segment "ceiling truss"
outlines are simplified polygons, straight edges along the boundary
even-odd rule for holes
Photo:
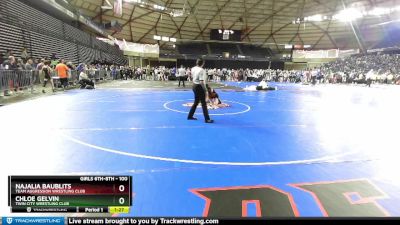
[[[310,16],[320,13],[330,15],[342,9],[342,0],[218,0],[146,0],[150,3],[164,6],[170,9],[181,9],[185,4],[190,12],[189,16],[175,17],[171,15],[140,7],[131,3],[123,2],[123,16],[114,15],[113,10],[100,8],[104,4],[104,0],[70,0],[70,3],[95,22],[102,23],[117,20],[122,26],[122,32],[108,32],[114,37],[132,42],[149,43],[159,43],[162,48],[169,46],[166,42],[153,40],[154,34],[176,38],[185,41],[193,40],[200,41],[205,41],[209,40],[210,29],[219,29],[240,30],[242,34],[242,41],[269,47],[279,51],[284,49],[284,44],[310,45],[314,48],[320,49],[343,48],[366,48],[373,45],[372,41],[360,38],[361,47],[354,39],[354,33],[349,25],[338,21],[308,22],[304,24],[292,24],[294,18]],[[375,6],[382,7],[399,4],[400,0],[346,0],[346,6],[355,3],[363,4],[371,8]],[[362,19],[354,23],[356,32],[371,25],[371,21]],[[390,16],[380,18],[379,22],[389,20]],[[336,40],[345,40],[350,39],[346,44],[340,43]]]

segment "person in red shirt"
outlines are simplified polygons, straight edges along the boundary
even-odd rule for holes
[[[60,79],[61,85],[63,86],[64,90],[68,85],[68,75],[69,67],[65,64],[65,60],[61,59],[60,63],[56,66],[55,70],[57,73]]]

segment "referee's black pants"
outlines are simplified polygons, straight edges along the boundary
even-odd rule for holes
[[[193,90],[195,98],[193,106],[192,106],[188,116],[188,118],[193,118],[195,112],[199,103],[200,102],[201,102],[204,116],[206,121],[209,120],[210,120],[210,118],[207,107],[206,100],[205,92],[203,88],[200,84],[194,84],[193,86]]]
[[[185,78],[187,77],[181,76],[178,77],[179,81],[178,87],[180,87],[181,81],[183,83],[183,87],[185,87]]]

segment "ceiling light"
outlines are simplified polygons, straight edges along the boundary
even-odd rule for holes
[[[319,22],[323,20],[323,19],[322,15],[318,14],[316,15],[315,15],[307,17],[306,18],[308,21]]]
[[[337,14],[333,16],[333,19],[345,22],[348,22],[353,21],[362,17],[363,15],[360,11],[354,8],[348,8],[341,11]]]
[[[172,42],[176,42],[178,40],[175,38],[170,38],[171,43]]]
[[[161,40],[161,36],[155,35],[154,34],[154,38],[153,36],[154,40]]]
[[[184,10],[180,10],[172,9],[171,13],[170,13],[173,17],[177,17],[185,15],[184,14]]]
[[[387,8],[375,8],[369,12],[367,13],[370,15],[377,16],[386,15],[384,14],[389,14],[391,10]]]
[[[162,41],[169,41],[170,40],[169,37],[167,37],[163,36],[162,39]]]
[[[167,9],[163,6],[159,6],[161,5],[154,4],[153,7],[155,9],[164,11],[165,10]]]
[[[289,44],[285,44],[285,49],[292,49],[293,47],[293,45]]]

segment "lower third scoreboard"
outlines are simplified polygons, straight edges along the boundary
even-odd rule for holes
[[[49,213],[53,212],[58,213],[64,212],[101,213],[124,213],[129,212],[129,208],[132,204],[132,176],[9,176],[8,180],[9,188],[9,193],[8,204],[11,208],[11,212],[40,213]]]

